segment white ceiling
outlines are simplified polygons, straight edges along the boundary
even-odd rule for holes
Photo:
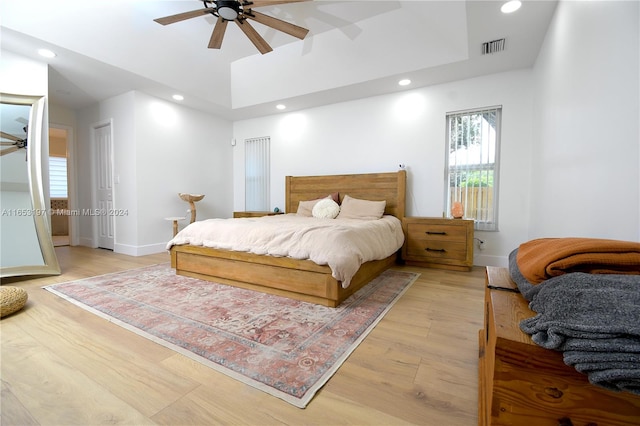
[[[284,5],[265,6],[256,10],[309,29],[307,38],[300,40],[253,22],[254,26],[275,50],[261,56],[239,28],[229,24],[221,50],[208,49],[207,45],[215,22],[211,16],[202,16],[166,26],[155,23],[153,19],[204,7],[201,1],[113,0],[100,2],[85,0],[1,0],[0,5],[0,35],[1,49],[50,63],[49,97],[52,103],[76,109],[131,90],[138,90],[173,102],[171,95],[179,93],[186,97],[182,104],[230,119],[239,119],[278,113],[274,104],[285,103],[289,111],[510,70],[530,67],[534,63],[556,6],[556,1],[524,1],[521,10],[507,16],[499,11],[502,1],[369,1],[335,1],[315,0]],[[481,56],[481,43],[506,37],[506,51]],[[43,59],[35,52],[43,46],[57,52],[56,58]],[[414,83],[406,88],[398,87],[397,80],[409,77]]]

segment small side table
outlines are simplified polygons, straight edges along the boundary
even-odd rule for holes
[[[165,220],[172,221],[173,221],[173,236],[175,237],[178,232],[178,221],[180,221],[186,219],[185,217],[165,217]]]

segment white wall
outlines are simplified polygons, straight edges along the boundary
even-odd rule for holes
[[[95,208],[93,200],[93,173],[95,168],[93,166],[93,153],[91,149],[91,125],[98,122],[100,118],[100,104],[95,105],[76,111],[76,154],[77,199],[77,207],[79,211]],[[78,216],[79,222],[78,238],[79,244],[91,247],[97,247],[94,234],[94,218],[87,216]]]
[[[343,103],[292,113],[234,122],[234,136],[237,141],[234,153],[234,208],[241,211],[244,206],[244,140],[252,137],[271,136],[271,208],[284,206],[284,176],[289,175],[307,175],[396,171],[400,162],[406,164],[408,169],[408,215],[442,217],[444,201],[444,173],[446,112],[497,105],[503,105],[501,189],[500,187],[500,233],[477,232],[486,242],[487,248],[481,252],[476,251],[476,263],[481,264],[503,264],[505,253],[527,237],[530,160],[528,155],[521,155],[531,151],[531,113],[532,109],[531,72],[527,70],[505,73]]]
[[[132,255],[140,255],[161,252],[172,235],[172,223],[163,219],[170,216],[185,216],[189,205],[179,199],[177,192],[203,193],[206,197],[197,204],[198,219],[217,217],[230,217],[232,213],[232,157],[231,144],[232,126],[228,121],[138,92],[128,92],[78,112],[78,187],[79,209],[96,208],[92,205],[93,153],[91,149],[91,127],[98,123],[111,122],[113,134],[114,182],[114,208],[126,211],[125,215],[116,217],[114,251]],[[94,228],[90,217],[81,217],[81,244],[95,246]],[[181,225],[188,224],[186,219]]]
[[[160,241],[168,241],[172,236],[172,222],[164,221],[165,216],[187,216],[186,220],[180,223],[181,227],[189,223],[190,216],[186,211],[190,206],[178,197],[177,193],[205,194],[204,199],[196,203],[197,220],[232,216],[232,126],[229,121],[136,92],[135,112],[136,122],[136,166],[137,170],[138,246],[140,250],[151,250]]]
[[[640,15],[638,2],[579,2],[567,1],[559,4],[535,67],[535,116],[531,205],[530,238],[574,236],[621,239],[635,241],[640,240],[640,108],[639,29]]]

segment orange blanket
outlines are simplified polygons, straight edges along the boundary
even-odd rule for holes
[[[519,246],[516,259],[518,267],[523,276],[532,284],[537,284],[550,278],[567,273],[578,272],[605,274],[640,274],[640,243],[615,240],[584,238],[544,238],[529,241]]]

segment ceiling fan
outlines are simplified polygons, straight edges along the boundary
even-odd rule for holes
[[[0,152],[0,156],[8,154],[27,147],[27,137],[28,127],[26,126],[22,129],[25,133],[24,138],[20,138],[16,136],[7,133],[3,131],[0,131],[0,135],[2,139],[6,139],[11,142],[1,141],[0,144],[3,148]],[[3,147],[8,146],[8,149]]]
[[[166,25],[209,14],[218,18],[207,47],[220,50],[228,21],[234,21],[259,51],[263,55],[273,50],[263,37],[251,26],[248,20],[252,20],[300,39],[304,39],[309,30],[287,22],[253,10],[254,8],[280,4],[301,2],[306,0],[257,0],[253,1],[243,0],[203,0],[204,8],[156,19],[154,21],[161,24]]]

